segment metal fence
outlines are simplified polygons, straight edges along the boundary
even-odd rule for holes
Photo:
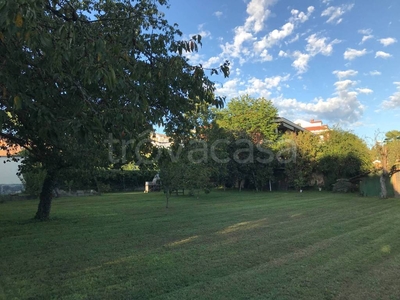
[[[359,184],[360,190],[360,194],[364,196],[374,196],[379,197],[381,193],[380,179],[380,175],[369,175],[371,176],[366,176],[361,179]],[[386,184],[387,192],[388,197],[394,197],[395,195],[395,188],[393,184],[393,179],[394,177],[392,176],[391,180],[386,180]]]

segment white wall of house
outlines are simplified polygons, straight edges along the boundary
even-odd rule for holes
[[[14,161],[3,163],[8,160],[7,159],[6,157],[0,157],[0,185],[2,184],[9,185],[18,184],[22,184],[20,179],[19,178],[16,174],[18,171],[19,162],[12,162]]]
[[[316,126],[321,126],[322,124],[322,122],[315,123],[311,123],[311,122],[300,119],[298,119],[294,121],[294,123],[299,125],[300,126],[304,128]]]

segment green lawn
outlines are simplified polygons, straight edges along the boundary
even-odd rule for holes
[[[165,209],[164,197],[161,193],[145,194],[141,193],[115,194],[96,197],[56,199],[52,208],[52,222],[31,222],[37,205],[36,201],[7,202],[0,204],[0,299],[257,299],[400,299],[400,199],[384,200],[326,193],[278,193],[222,192],[200,195],[199,199],[181,196],[171,198],[170,209]]]

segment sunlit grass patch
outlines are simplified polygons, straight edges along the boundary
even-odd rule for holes
[[[137,193],[115,194],[83,198],[56,199],[53,204],[52,221],[44,222],[31,222],[37,205],[36,201],[7,202],[0,204],[0,299],[237,299],[399,299],[400,249],[400,202],[396,200],[384,200],[347,195],[324,193],[278,193],[228,192],[218,191],[196,199],[189,197],[171,197],[170,209],[165,209],[165,196],[161,193]]]

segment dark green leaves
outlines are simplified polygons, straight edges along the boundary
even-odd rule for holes
[[[124,132],[133,138],[154,125],[168,122],[167,129],[173,130],[179,128],[182,133],[190,131],[194,122],[192,118],[184,119],[183,115],[199,111],[199,107],[222,106],[224,98],[214,96],[215,84],[206,76],[203,66],[191,66],[182,53],[198,51],[202,43],[201,35],[195,35],[188,41],[176,40],[182,33],[174,26],[170,26],[158,9],[165,1],[100,1],[91,0],[79,1],[16,0],[12,1],[1,1],[0,8],[0,53],[2,68],[0,75],[0,88],[8,93],[0,98],[2,126],[2,132],[7,132],[18,143],[31,145],[32,151],[43,164],[56,168],[63,164],[79,164],[81,160],[75,149],[78,144],[81,151],[93,151],[93,165],[108,165],[107,161],[97,159],[107,150],[102,141],[110,134],[119,135]],[[229,75],[229,63],[225,62],[212,73]],[[3,117],[6,112],[13,112],[12,120]]]

